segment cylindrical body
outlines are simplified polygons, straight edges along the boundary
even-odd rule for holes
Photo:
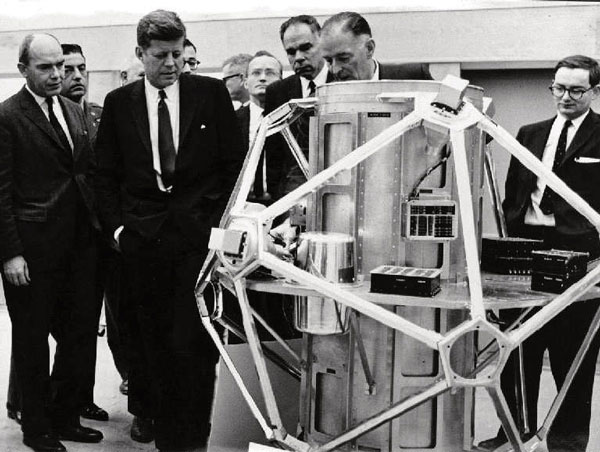
[[[355,282],[354,247],[354,238],[347,234],[331,232],[307,232],[300,235],[298,250],[298,264],[307,271],[316,276],[338,284],[350,284]],[[295,300],[294,321],[296,329],[305,333],[324,335],[344,333],[348,328],[350,309],[343,305],[329,298],[308,296],[310,297],[296,296]]]
[[[453,162],[453,149],[444,130],[418,126],[389,144],[355,168],[339,174],[310,197],[307,212],[307,230],[346,233],[355,238],[357,279],[364,284],[369,284],[371,270],[383,264],[442,269],[442,278],[453,282],[466,280],[466,264]],[[343,336],[306,336],[304,353],[308,366],[303,372],[301,422],[309,442],[321,444],[413,393],[418,392],[444,376],[437,351],[361,315],[358,322],[370,369],[376,383],[376,390],[371,393],[365,390],[366,381],[356,344],[358,336],[352,331]],[[318,89],[317,114],[311,120],[310,158],[311,174],[317,174],[413,111],[416,103],[433,101],[441,83],[430,81],[381,81],[377,82],[351,82],[327,84]],[[460,452],[471,434],[472,390],[461,391],[429,401],[363,436],[347,447],[376,451],[421,451]],[[476,234],[481,236],[481,215],[484,177],[482,133],[474,126],[466,131],[466,147]],[[426,328],[444,333],[467,319],[467,312],[402,306],[385,307]],[[465,341],[462,354],[454,357],[453,368],[465,373],[473,366],[473,342]],[[478,108],[482,108],[483,98],[481,88],[468,87],[465,97]]]

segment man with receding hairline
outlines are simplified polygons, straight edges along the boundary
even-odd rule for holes
[[[0,105],[0,256],[4,289],[11,322],[15,368],[21,388],[23,442],[34,450],[41,452],[62,452],[66,450],[59,439],[83,442],[98,442],[103,438],[101,432],[81,426],[79,416],[79,390],[83,380],[81,359],[93,339],[88,332],[96,330],[93,303],[96,264],[95,230],[99,226],[93,208],[94,203],[90,179],[92,171],[92,153],[82,108],[60,95],[64,75],[64,56],[60,45],[54,36],[39,33],[26,36],[20,47],[18,69],[26,81],[25,87]],[[48,336],[51,328],[57,344],[52,375],[48,376],[49,358]],[[61,324],[52,323],[59,312]]]
[[[230,96],[236,110],[246,105],[249,100],[249,94],[247,89],[244,84],[246,74],[249,61],[252,59],[252,55],[248,54],[236,54],[226,59],[222,64],[222,79],[225,84]]]
[[[240,170],[244,156],[239,130],[227,90],[222,81],[198,75],[183,74],[186,28],[177,13],[156,9],[138,22],[136,55],[144,65],[145,77],[113,91],[106,96],[96,147],[98,162],[96,186],[101,223],[121,249],[130,291],[129,301],[136,310],[135,356],[131,366],[129,383],[130,411],[138,417],[131,404],[131,395],[145,398],[146,414],[152,417],[145,427],[152,426],[156,446],[161,452],[198,450],[206,445],[209,433],[217,351],[202,325],[194,294],[195,284],[206,255],[211,227],[217,226]],[[132,428],[132,438],[147,443],[153,439],[150,435],[137,436]]]
[[[292,99],[314,97],[316,92],[316,88],[333,80],[321,54],[319,44],[321,28],[315,17],[308,15],[298,15],[290,18],[281,24],[279,32],[282,44],[294,73],[282,80],[274,83],[267,88],[265,104],[265,115]],[[268,139],[265,146],[265,153],[269,162],[267,167],[269,192],[273,195],[274,200],[278,199],[285,194],[305,181],[304,177],[290,151],[286,142],[279,134]],[[305,114],[291,126],[291,130],[304,154],[308,157],[309,114]]]
[[[266,51],[258,51],[249,62],[244,84],[250,95],[250,102],[236,111],[236,115],[238,119],[244,142],[244,149],[248,149],[253,141],[259,126],[264,116],[264,112],[266,91],[271,84],[282,78],[282,65],[273,55]],[[258,165],[253,185],[247,201],[268,204],[271,198],[268,190],[265,171],[266,161],[263,153]]]
[[[372,35],[370,26],[364,17],[355,12],[340,12],[327,19],[323,25],[321,36],[321,49],[323,56],[328,63],[330,72],[336,81],[359,80],[432,80],[427,64],[381,64],[374,58],[375,48],[375,42]]]

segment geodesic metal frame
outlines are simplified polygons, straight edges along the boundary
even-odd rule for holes
[[[600,266],[596,267],[583,278],[551,301],[519,326],[504,333],[487,321],[483,292],[464,132],[475,126],[492,137],[526,167],[547,182],[548,186],[570,203],[600,231],[600,215],[594,209],[507,132],[456,92],[456,80],[445,80],[437,97],[430,93],[412,93],[415,100],[415,110],[326,169],[315,175],[302,185],[260,212],[248,213],[244,208],[266,137],[279,132],[283,134],[303,172],[308,176],[308,165],[289,129],[289,125],[301,115],[304,109],[314,104],[314,99],[293,101],[284,105],[264,118],[259,128],[218,229],[211,236],[212,247],[201,271],[196,288],[196,300],[202,320],[267,439],[288,450],[319,452],[331,451],[428,400],[453,389],[468,387],[483,387],[489,392],[503,427],[514,450],[521,452],[532,450],[545,438],[579,366],[600,324],[600,311],[595,317],[565,381],[541,427],[533,438],[523,444],[500,387],[500,376],[511,351],[600,281]],[[469,319],[444,335],[422,327],[353,293],[281,260],[268,250],[266,242],[267,227],[272,219],[284,213],[341,171],[350,170],[411,129],[421,126],[446,133],[452,148],[469,285]],[[314,447],[287,433],[282,423],[254,320],[255,316],[249,303],[246,291],[246,277],[259,267],[263,266],[325,297],[330,298],[409,336],[438,351],[445,377],[419,392],[393,404],[386,409],[344,432],[325,444]],[[266,407],[267,417],[262,414],[218,336],[204,299],[204,290],[211,281],[229,288],[235,292],[241,309],[244,328],[257,372]],[[451,368],[450,353],[453,344],[466,335],[481,331],[489,333],[497,344],[498,358],[495,362],[488,360],[466,376],[459,375]],[[240,248],[239,253],[229,253],[223,236],[232,231],[237,232]],[[452,107],[438,100],[454,97],[459,100]],[[402,98],[411,97],[410,93],[402,92]]]

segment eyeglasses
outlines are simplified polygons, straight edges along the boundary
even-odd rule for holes
[[[192,70],[196,69],[199,65],[200,63],[198,60],[191,58],[190,59],[184,60],[184,64],[188,64],[188,65]]]
[[[581,99],[586,92],[591,90],[595,87],[591,87],[587,89],[579,88],[566,88],[562,86],[558,85],[550,85],[549,89],[554,97],[561,98],[564,96],[565,92],[567,92],[569,97],[573,100],[577,100]]]
[[[237,77],[243,77],[243,74],[241,73],[237,73],[235,74],[229,75],[222,78],[222,81],[225,82],[226,82],[231,79]]]

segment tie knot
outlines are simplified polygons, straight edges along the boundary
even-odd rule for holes
[[[570,120],[566,120],[568,121],[565,121],[563,128],[567,129],[568,128],[572,125],[572,121]]]
[[[314,94],[316,89],[316,85],[313,80],[310,80],[308,84],[309,92],[312,94]]]
[[[52,107],[53,103],[53,97],[47,97],[46,100],[48,106]]]
[[[160,100],[163,100],[167,98],[166,92],[165,91],[161,89],[160,91],[159,89],[159,94]]]

